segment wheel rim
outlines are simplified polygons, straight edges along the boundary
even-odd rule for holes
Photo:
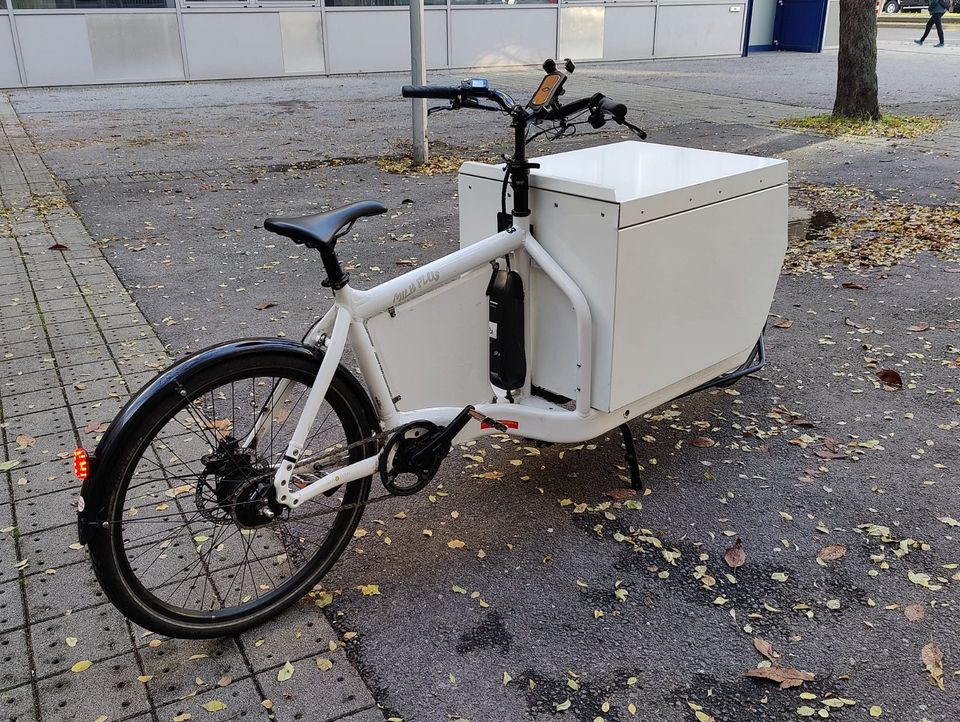
[[[254,484],[271,489],[273,470],[284,452],[306,399],[313,376],[307,372],[288,369],[270,374],[243,373],[202,385],[160,418],[133,457],[111,511],[113,547],[123,579],[135,598],[151,610],[182,623],[229,623],[269,609],[302,594],[308,585],[333,563],[347,543],[363,508],[340,508],[361,502],[369,491],[369,478],[339,488],[330,496],[321,495],[261,525],[246,528],[236,522],[242,498],[267,498],[250,492]],[[349,403],[332,386],[305,446],[305,453],[320,453],[361,439],[361,427]],[[227,454],[229,473],[211,474],[202,460],[227,438],[244,439],[258,411],[268,407],[272,392],[281,381],[291,384],[281,403],[275,403],[263,438],[247,464],[236,454]],[[238,481],[246,496],[224,498],[218,491]],[[317,475],[300,474],[291,479],[293,486],[306,484]],[[351,461],[364,457],[362,448],[350,449]]]

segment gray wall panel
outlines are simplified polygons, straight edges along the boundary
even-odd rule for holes
[[[575,61],[603,59],[605,30],[604,26],[605,8],[601,6],[591,6],[587,7],[563,7],[560,11],[560,44],[558,56],[571,58]]]
[[[658,12],[655,51],[656,57],[679,57],[721,55],[739,55],[742,51],[742,31],[746,10],[746,3],[731,2],[720,4],[661,5]]]
[[[840,32],[839,25],[839,0],[831,0],[828,4],[826,20],[823,43],[823,48],[839,48],[839,43]]]
[[[604,50],[603,59],[608,60],[633,59],[645,59],[653,57],[654,35],[656,12],[656,7],[652,6],[646,7],[607,7],[605,15],[604,40]]]
[[[124,14],[90,13],[86,19],[95,77],[98,82],[110,82],[183,79],[184,75],[176,15],[172,13],[128,13]]]
[[[321,13],[318,9],[314,11],[302,12],[280,12],[280,21],[283,51],[284,70],[289,73],[324,73],[323,45]]]
[[[556,57],[557,25],[557,9],[552,7],[540,8],[515,6],[506,8],[499,7],[472,9],[454,7],[451,12],[452,57],[451,66],[456,67],[539,64],[549,57]]]
[[[753,6],[749,42],[749,46],[763,46],[772,45],[775,15],[777,4],[776,0],[753,0]]]
[[[374,10],[352,11],[327,11],[327,38],[330,73],[408,70],[411,66],[409,14],[406,10]],[[446,67],[446,10],[427,10],[424,15],[425,45],[427,68],[437,68]]]
[[[81,84],[94,82],[95,78],[85,15],[79,14],[65,15],[47,14],[17,15],[16,20],[27,83],[31,85],[58,85]]]
[[[213,13],[201,12],[183,12],[184,39],[191,78],[196,79],[235,78],[277,76],[284,74],[282,46],[279,13],[261,12],[250,13],[236,12]]]
[[[10,25],[8,17],[0,14],[0,88],[19,87],[21,83]]]

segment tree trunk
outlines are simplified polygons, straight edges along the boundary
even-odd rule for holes
[[[840,0],[840,38],[836,96],[833,115],[859,119],[879,119],[880,115],[878,99],[877,60],[877,35],[876,12],[874,0]]]

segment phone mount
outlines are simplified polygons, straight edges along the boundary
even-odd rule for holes
[[[567,78],[575,71],[575,66],[571,59],[567,58],[563,61],[565,73],[558,71],[556,61],[548,57],[542,66],[546,74],[537,90],[527,104],[527,108],[537,111],[550,106],[564,93],[563,86]]]

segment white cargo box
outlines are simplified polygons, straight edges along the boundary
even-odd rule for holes
[[[744,363],[764,328],[787,244],[787,162],[779,160],[639,142],[625,142],[531,159],[541,165],[530,178],[533,235],[583,291],[593,316],[592,407],[609,412],[669,389],[674,397]],[[572,305],[546,275],[535,268],[529,289],[533,332],[532,384],[569,398],[576,397],[576,325]],[[495,233],[503,173],[502,166],[468,162],[459,170],[460,242],[464,247]]]

